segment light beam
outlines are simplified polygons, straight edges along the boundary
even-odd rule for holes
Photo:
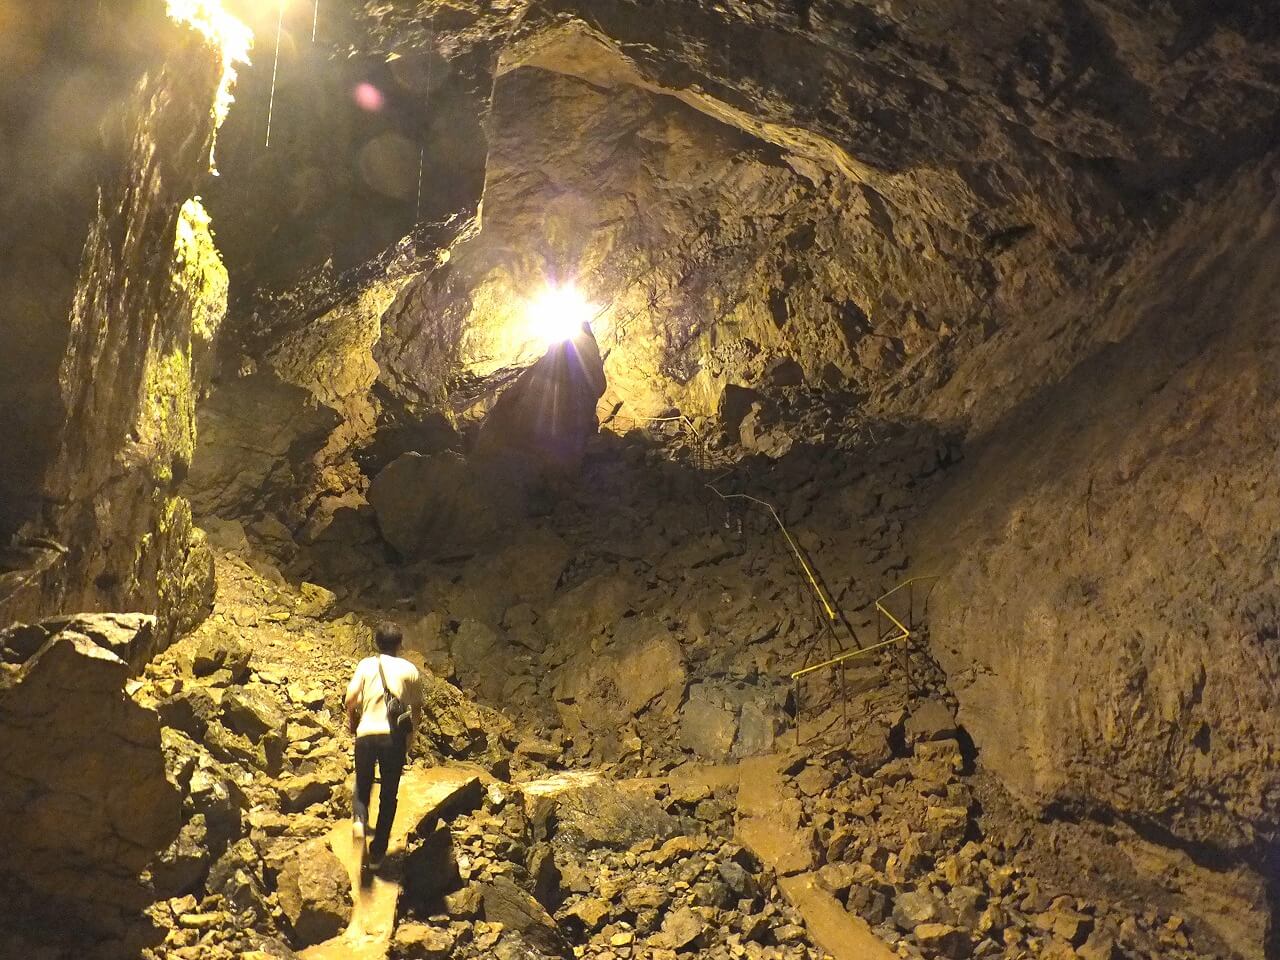
[[[599,309],[572,283],[560,284],[549,284],[527,302],[525,310],[526,323],[530,337],[550,346],[572,339],[582,332],[583,326],[594,318]]]

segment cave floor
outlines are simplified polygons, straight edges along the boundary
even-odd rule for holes
[[[359,877],[349,835],[351,747],[339,703],[347,677],[368,643],[364,621],[405,615],[394,584],[382,594],[386,607],[351,610],[326,589],[288,577],[277,558],[241,543],[217,549],[219,596],[213,616],[150,665],[133,695],[161,712],[171,766],[193,765],[205,777],[175,776],[186,793],[184,834],[153,870],[158,899],[151,916],[166,932],[154,959],[244,956],[367,957],[679,957],[770,958],[873,957],[1191,957],[1199,955],[1181,919],[1142,904],[1105,899],[1084,882],[1074,891],[1054,878],[1032,819],[1020,814],[975,765],[936,672],[918,649],[913,660],[918,687],[910,698],[885,661],[850,675],[850,725],[844,725],[832,685],[816,685],[799,744],[792,730],[776,729],[764,751],[706,761],[682,744],[679,727],[643,719],[666,710],[660,690],[621,735],[587,741],[548,720],[556,710],[529,684],[495,690],[457,661],[452,667],[462,689],[428,674],[428,721],[404,781],[393,849],[378,877]],[[775,664],[794,655],[779,636],[753,654]],[[724,667],[713,658],[693,665],[688,683],[706,682]],[[441,652],[426,642],[407,654],[429,668]],[[658,654],[647,645],[642,676]]]

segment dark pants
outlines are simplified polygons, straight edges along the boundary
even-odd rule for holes
[[[397,805],[397,794],[405,759],[405,742],[403,737],[396,737],[386,734],[373,734],[356,738],[355,750],[356,783],[353,804],[353,816],[367,826],[369,818],[369,807],[374,778],[375,766],[379,772],[381,783],[378,818],[369,852],[372,857],[381,858],[386,852]]]

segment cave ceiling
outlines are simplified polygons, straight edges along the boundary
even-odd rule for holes
[[[274,190],[265,202],[234,186],[237,154],[248,155],[232,117],[221,211],[232,275],[245,277],[228,341],[242,354],[275,306],[244,308],[252,286],[280,291],[323,263],[347,274],[316,301],[294,294],[288,311],[295,325],[335,306],[334,287],[366,287],[398,241],[401,267],[374,351],[382,393],[415,410],[443,403],[462,410],[536,357],[536,346],[511,335],[520,296],[544,277],[575,276],[609,313],[603,322],[612,400],[642,413],[711,409],[725,382],[750,382],[779,354],[798,359],[809,381],[841,385],[881,407],[971,417],[972,399],[936,399],[998,330],[1033,331],[1031,321],[1122,257],[1198,187],[1264,152],[1280,128],[1280,24],[1265,3],[849,2],[700,3],[626,0],[409,3],[382,0],[319,14],[323,66],[312,67],[339,102],[357,77],[383,73],[395,94],[373,132],[346,119],[301,122],[283,161],[295,187],[305,169],[311,200],[282,199],[298,190]],[[344,169],[367,165],[369,144],[380,138],[399,144],[380,168],[395,186],[371,190]],[[451,218],[425,235],[453,246],[447,259],[419,246],[405,261],[403,238]],[[275,203],[278,223],[269,231],[240,211]],[[692,150],[708,158],[703,166],[658,158]],[[246,82],[248,101],[261,101],[262,68]],[[251,179],[271,178],[272,164],[257,156]],[[315,87],[301,87],[294,101],[316,100]],[[276,110],[291,112],[284,89]]]

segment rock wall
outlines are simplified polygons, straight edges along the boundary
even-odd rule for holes
[[[128,34],[131,19],[123,9],[119,18],[108,18],[92,5],[66,2],[6,11],[6,25],[0,45],[0,114],[5,118],[0,144],[0,163],[7,172],[0,190],[0,217],[7,226],[0,244],[0,271],[7,278],[0,293],[0,438],[6,451],[23,450],[23,456],[5,456],[0,464],[0,537],[6,538],[39,510],[42,475],[55,455],[64,414],[58,380],[59,365],[67,346],[67,323],[89,222],[94,214],[97,159],[101,154],[100,127],[117,120],[117,104],[127,98],[137,75],[122,38]]]
[[[1273,159],[1196,205],[1168,235],[1149,247],[1118,280],[1092,324],[1115,337],[1052,389],[1023,405],[970,452],[964,469],[914,538],[936,566],[949,572],[937,596],[934,645],[960,702],[960,718],[975,740],[982,761],[1026,799],[1082,817],[1116,818],[1213,871],[1243,863],[1274,879],[1280,820],[1280,728],[1275,707],[1280,686],[1275,535],[1280,359],[1273,326],[1278,281],[1267,265],[1280,235],[1275,189],[1280,170]],[[1260,956],[1266,921],[1244,886],[1225,883],[1244,903],[1190,891],[1194,904],[1242,955]]]
[[[611,387],[601,412],[624,404],[627,414],[711,413],[728,384],[759,384],[773,363],[794,359],[808,382],[850,390],[874,413],[972,424],[981,430],[1088,354],[1100,335],[1082,318],[1140,238],[1175,215],[1190,186],[1260,151],[1280,112],[1270,88],[1278,67],[1274,32],[1256,2],[1204,13],[1170,8],[1143,20],[1119,5],[1076,13],[1025,0],[989,12],[991,31],[972,37],[954,5],[760,4],[705,9],[665,3],[643,8],[627,0],[587,6],[569,1],[547,5],[373,3],[321,21],[319,45],[344,49],[368,72],[375,60],[393,67],[366,78],[386,99],[362,120],[291,16],[280,130],[288,129],[274,155],[258,142],[259,120],[236,117],[230,164],[274,173],[273,208],[307,238],[305,256],[268,239],[280,224],[261,222],[260,177],[243,178],[218,195],[247,271],[289,291],[235,311],[237,355],[224,364],[224,383],[261,362],[338,412],[343,423],[278,496],[293,527],[324,525],[331,502],[366,486],[351,455],[431,417],[476,418],[545,348],[527,329],[522,304],[549,279],[574,278],[603,310],[597,323]],[[438,238],[447,255],[418,257],[393,285],[345,265],[388,223],[376,203],[378,229],[356,228],[317,184],[372,190],[360,157],[383,136],[412,140],[415,115],[476,162],[430,167],[431,203],[453,197],[470,212],[480,154],[485,153],[482,229]],[[325,253],[343,296],[322,307],[288,280]],[[328,92],[313,111],[289,100],[318,69]],[[485,127],[446,122],[464,103]],[[215,508],[225,514],[263,509],[253,498]],[[251,78],[255,102],[266,99],[264,65]],[[316,146],[325,130],[336,131],[327,153]],[[990,389],[974,388],[980,375],[999,378]]]
[[[410,285],[385,317],[377,355],[389,391],[414,397],[449,392],[460,410],[474,396],[456,387],[464,372],[502,384],[511,366],[530,363],[542,351],[523,314],[524,305],[550,278],[574,279],[601,309],[596,326],[608,355],[609,403],[653,416],[674,405],[687,413],[711,413],[726,382],[759,383],[770,360],[786,356],[799,362],[809,382],[842,386],[874,398],[879,408],[901,408],[903,384],[934,385],[948,375],[948,353],[973,349],[1009,317],[997,304],[1007,273],[1016,277],[1018,308],[1040,302],[1086,264],[1065,258],[1048,273],[1027,263],[1047,259],[1043,237],[1027,237],[1013,249],[996,251],[1003,274],[992,275],[990,242],[942,222],[933,210],[896,203],[802,156],[766,143],[678,102],[612,80],[607,88],[543,70],[524,69],[505,75],[498,86],[481,232],[455,249],[447,264]],[[970,202],[965,217],[978,217],[982,207]]]
[[[70,57],[98,37],[116,53],[105,65],[109,88],[120,94],[74,169],[76,189],[37,195],[35,209],[54,219],[60,243],[78,235],[82,247],[73,285],[53,283],[17,322],[43,326],[38,345],[12,358],[43,377],[33,353],[60,352],[56,403],[17,403],[5,411],[17,419],[17,431],[39,431],[54,441],[46,470],[40,446],[35,447],[21,500],[39,500],[42,509],[25,517],[24,538],[52,540],[64,548],[60,561],[5,598],[0,619],[6,620],[69,609],[158,611],[162,637],[195,623],[209,604],[212,562],[185,500],[175,494],[194,453],[195,403],[226,303],[227,277],[212,241],[208,218],[193,193],[208,167],[234,45],[221,49],[200,31],[170,20],[159,0],[107,14],[97,7],[93,23],[67,41]],[[59,145],[40,141],[28,163]],[[66,22],[77,25],[88,13],[81,10]]]

